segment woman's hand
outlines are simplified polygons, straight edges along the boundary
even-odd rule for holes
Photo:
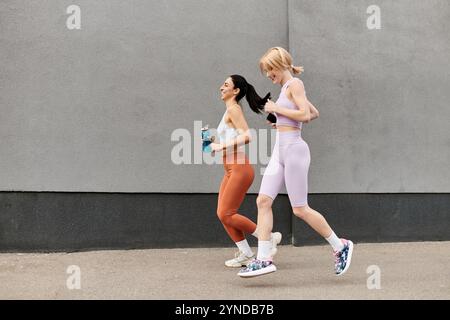
[[[308,100],[307,101],[310,110],[310,114],[311,116],[310,121],[311,121],[318,118],[319,116],[319,112],[312,103]]]
[[[278,106],[273,102],[274,101],[268,100],[265,105],[264,110],[265,112],[270,113],[274,113],[274,112],[276,113],[278,109]]]
[[[268,125],[269,124],[273,129],[276,129],[276,123],[273,123],[269,121],[266,121]]]
[[[219,152],[219,151],[223,151],[224,147],[224,145],[220,143],[211,143],[210,146],[212,150],[212,153]]]

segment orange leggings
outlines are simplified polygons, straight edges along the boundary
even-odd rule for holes
[[[238,213],[239,208],[244,199],[246,194],[254,179],[254,171],[252,166],[249,162],[247,157],[242,153],[238,153],[231,157],[224,156],[224,167],[225,173],[220,187],[218,199],[217,214],[226,231],[234,242],[238,242],[245,239],[244,233],[251,234],[256,231],[256,224],[246,217]],[[241,158],[240,162],[236,163],[238,158]]]

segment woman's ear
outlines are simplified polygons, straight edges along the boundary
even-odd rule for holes
[[[236,96],[240,93],[240,89],[239,88],[235,88],[234,90],[233,88],[233,91]]]

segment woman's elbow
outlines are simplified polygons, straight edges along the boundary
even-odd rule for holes
[[[312,120],[312,116],[313,116],[311,112],[307,112],[306,110],[300,110],[300,112],[298,112],[296,118],[293,118],[297,121],[302,122],[310,122],[308,121]]]
[[[311,115],[304,115],[300,117],[297,120],[301,122],[306,122],[306,123],[312,120],[312,119]]]

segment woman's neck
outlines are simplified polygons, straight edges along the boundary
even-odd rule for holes
[[[290,72],[286,70],[286,73],[284,73],[283,78],[281,81],[281,86],[282,86],[292,79],[293,79],[293,77]]]
[[[234,106],[238,103],[233,99],[232,99],[225,101],[226,108],[227,110],[233,106]]]

